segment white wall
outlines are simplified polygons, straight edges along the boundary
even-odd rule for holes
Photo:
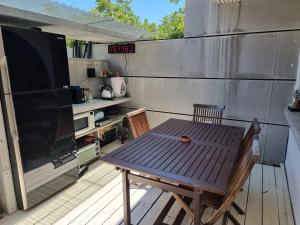
[[[185,31],[185,37],[192,37],[206,35],[232,33],[251,32],[272,31],[276,30],[299,29],[300,27],[299,20],[300,22],[300,1],[296,0],[242,0],[238,3],[228,4],[217,4],[210,0],[186,0]]]
[[[295,138],[292,132],[290,132],[289,139],[287,154],[287,157],[285,165],[289,187],[290,194],[293,208],[296,225],[300,225],[300,175],[299,177],[300,165],[299,163],[300,159],[300,148],[297,144],[295,140]]]

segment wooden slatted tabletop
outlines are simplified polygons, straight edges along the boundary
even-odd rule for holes
[[[170,119],[139,138],[127,143],[117,150],[103,157],[102,160],[122,169],[139,172],[143,174],[150,175],[201,190],[209,191],[218,194],[225,194],[233,167],[238,154],[239,148],[244,132],[244,128],[224,125],[219,125],[180,120],[174,119]],[[190,143],[182,143],[179,138],[183,135],[187,135],[192,138]]]

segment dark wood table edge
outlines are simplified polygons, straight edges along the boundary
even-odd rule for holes
[[[111,165],[115,167],[119,170],[124,170],[137,173],[144,177],[150,177],[153,179],[161,180],[165,180],[170,183],[180,183],[183,185],[195,190],[202,191],[212,192],[219,195],[223,195],[227,192],[227,188],[223,189],[223,191],[219,191],[221,190],[214,187],[218,187],[222,188],[223,186],[222,185],[218,186],[214,185],[210,186],[208,186],[204,183],[199,182],[196,184],[194,184],[193,179],[178,175],[166,172],[165,173],[170,175],[167,177],[159,175],[162,171],[153,168],[149,169],[146,170],[150,171],[151,169],[151,173],[144,171],[144,169],[140,166],[135,165],[134,168],[124,164],[122,161],[112,158],[108,157],[104,158],[105,156],[99,160],[103,162]],[[169,178],[172,177],[174,178]]]

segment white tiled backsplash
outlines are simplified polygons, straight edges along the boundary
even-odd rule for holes
[[[70,82],[72,86],[76,86],[77,85],[82,87],[83,88],[89,88],[93,96],[95,96],[99,95],[99,94],[98,90],[100,85],[104,82],[104,78],[88,78],[87,75],[87,68],[95,68],[96,74],[103,70],[109,70],[109,63],[107,60],[103,60],[81,59],[73,59],[69,58],[69,64]]]

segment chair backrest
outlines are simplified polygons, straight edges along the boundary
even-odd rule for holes
[[[260,124],[256,118],[254,118],[249,129],[248,130],[241,143],[238,159],[237,159],[238,161],[241,160],[241,159],[247,150],[247,147],[252,145],[254,138],[260,134],[261,130]]]
[[[196,122],[212,123],[217,124],[221,124],[224,110],[225,108],[225,106],[210,105],[200,104],[194,104],[193,106],[194,108],[193,121]]]
[[[135,139],[139,137],[145,133],[151,130],[146,116],[146,112],[145,108],[142,108],[128,113],[127,114],[128,121],[130,126],[133,137]]]
[[[223,201],[222,205],[215,211],[214,212],[205,224],[206,225],[212,225],[216,223],[219,219],[222,215],[223,216],[226,211],[230,209],[230,207],[236,196],[240,191],[244,184],[248,178],[255,164],[259,158],[258,137],[257,135],[254,141],[252,141],[252,145],[247,145],[247,150],[243,156],[240,162],[238,167],[235,169],[237,170],[232,177],[230,183],[230,185]]]

